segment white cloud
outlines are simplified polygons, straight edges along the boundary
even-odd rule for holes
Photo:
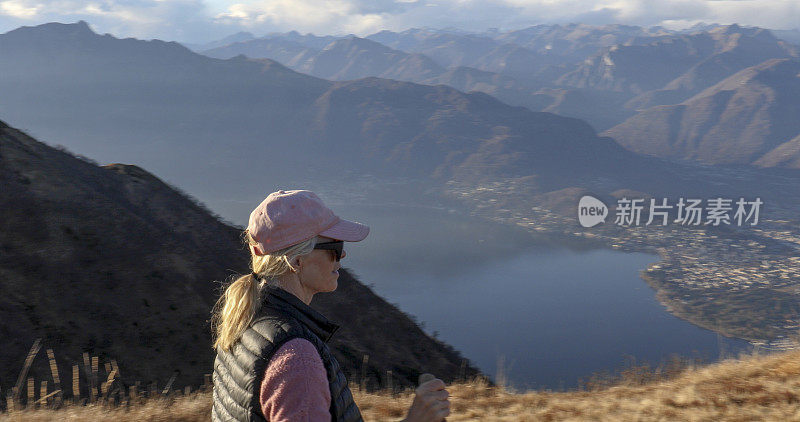
[[[205,12],[204,0],[13,0],[0,0],[0,31],[7,31],[20,26],[53,22],[70,23],[85,19],[98,33],[111,33],[118,37],[157,38],[172,40],[179,39],[189,39],[204,35],[212,24],[211,20]],[[223,36],[231,32],[230,28],[225,28]]]
[[[0,2],[0,10],[4,14],[14,17],[24,19],[34,17],[38,14],[42,7],[42,6],[34,3],[22,0],[9,0]]]
[[[321,25],[329,25],[332,21],[352,16],[355,11],[351,3],[344,0],[336,0],[319,2],[306,0],[272,0],[247,3],[240,3],[232,4],[227,11],[216,16],[218,20],[238,23],[244,26],[249,27],[265,23],[281,26],[286,25],[300,25],[306,27],[313,27]]]
[[[323,1],[307,0],[262,0],[231,4],[226,11],[217,14],[214,18],[217,22],[239,25],[243,27],[264,32],[282,31],[292,29],[304,32],[327,33],[348,33],[365,34],[379,30],[386,24],[386,19],[394,15],[402,15],[403,11],[415,6],[418,0],[385,1],[365,0],[327,0]]]
[[[541,22],[570,22],[579,21],[587,23],[621,23],[646,26],[653,25],[675,26],[680,23],[690,24],[699,22],[734,23],[775,28],[797,28],[800,23],[800,3],[796,0],[504,0],[505,4],[519,8],[521,15],[527,18],[538,17]],[[592,18],[600,18],[606,20],[591,22]]]
[[[777,0],[755,1],[744,0],[746,1],[714,1],[709,3],[709,7],[712,8],[715,20],[721,23],[744,23],[748,25],[770,27],[777,29],[789,29],[800,28],[800,3],[796,0]]]
[[[323,1],[301,0],[252,0],[244,2],[240,0],[215,16],[217,21],[245,27],[254,32],[264,32],[283,31],[292,29],[320,34],[341,33],[352,33],[363,35],[382,29],[401,30],[413,27],[452,27],[480,31],[488,28],[515,29],[541,23],[558,23],[581,22],[596,24],[617,23],[652,25],[667,21],[674,22],[687,19],[714,20],[712,8],[708,7],[705,0],[483,0],[426,0],[329,0]],[[763,0],[769,2],[778,2],[782,0]]]
[[[397,31],[415,27],[453,27],[480,32],[488,28],[517,29],[537,24],[579,22],[593,24],[620,23],[645,26],[656,25],[683,27],[699,22],[735,23],[775,28],[797,28],[800,23],[800,1],[794,0],[482,0],[157,0],[0,0],[0,30],[9,30],[20,26],[54,21],[71,22],[84,19],[100,32],[109,32],[115,35],[201,42],[219,38],[245,29],[259,35],[270,32],[294,30],[319,34],[348,34],[366,35],[384,29]]]

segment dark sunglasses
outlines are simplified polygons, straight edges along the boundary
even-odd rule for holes
[[[343,251],[343,247],[344,241],[333,241],[331,242],[319,243],[314,246],[314,249],[328,250],[332,250],[334,253],[336,262],[339,262],[342,256]]]

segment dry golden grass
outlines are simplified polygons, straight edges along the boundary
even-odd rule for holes
[[[48,409],[23,410],[0,414],[0,421],[50,422],[55,421],[86,422],[108,421],[121,422],[147,421],[160,422],[172,421],[183,422],[206,421],[210,420],[211,408],[210,392],[201,392],[179,397],[174,397],[167,399],[154,399],[128,406],[109,406],[98,404],[82,406],[78,405],[68,405],[58,410]]]
[[[449,421],[665,421],[800,421],[800,350],[758,357],[747,357],[688,370],[672,379],[641,384],[633,382],[599,390],[558,393],[550,392],[532,392],[516,394],[480,381],[450,385],[452,412]],[[209,392],[162,400],[151,400],[132,407],[70,406],[60,410],[43,409],[18,411],[0,415],[1,421],[85,421],[112,420],[116,422],[139,421],[204,421],[209,419],[211,405]],[[401,419],[413,399],[410,391],[392,397],[386,393],[367,393],[354,390],[355,398],[366,420],[380,421]]]

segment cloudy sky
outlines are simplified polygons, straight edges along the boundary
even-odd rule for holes
[[[648,26],[663,25],[672,28],[686,27],[698,22],[751,25],[777,29],[794,29],[800,27],[800,1],[796,0],[484,0],[154,0],[0,0],[0,33],[20,27],[56,21],[70,23],[85,19],[97,33],[110,33],[118,37],[154,38],[188,42],[207,42],[241,31],[248,31],[260,36],[267,33],[294,30],[319,34],[349,34],[365,35],[385,29],[398,31],[414,27],[453,27],[474,31],[482,31],[490,28],[517,29],[541,23],[564,23],[577,22],[593,24],[620,23]]]

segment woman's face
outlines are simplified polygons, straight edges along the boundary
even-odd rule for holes
[[[338,271],[340,267],[340,262],[336,262],[334,252],[330,250],[323,250],[315,249],[311,253],[300,258],[301,268],[298,276],[303,287],[312,295],[318,292],[333,292],[337,287]],[[335,239],[319,236],[317,243],[324,243],[334,241]],[[342,251],[342,258],[346,257],[346,252]]]

